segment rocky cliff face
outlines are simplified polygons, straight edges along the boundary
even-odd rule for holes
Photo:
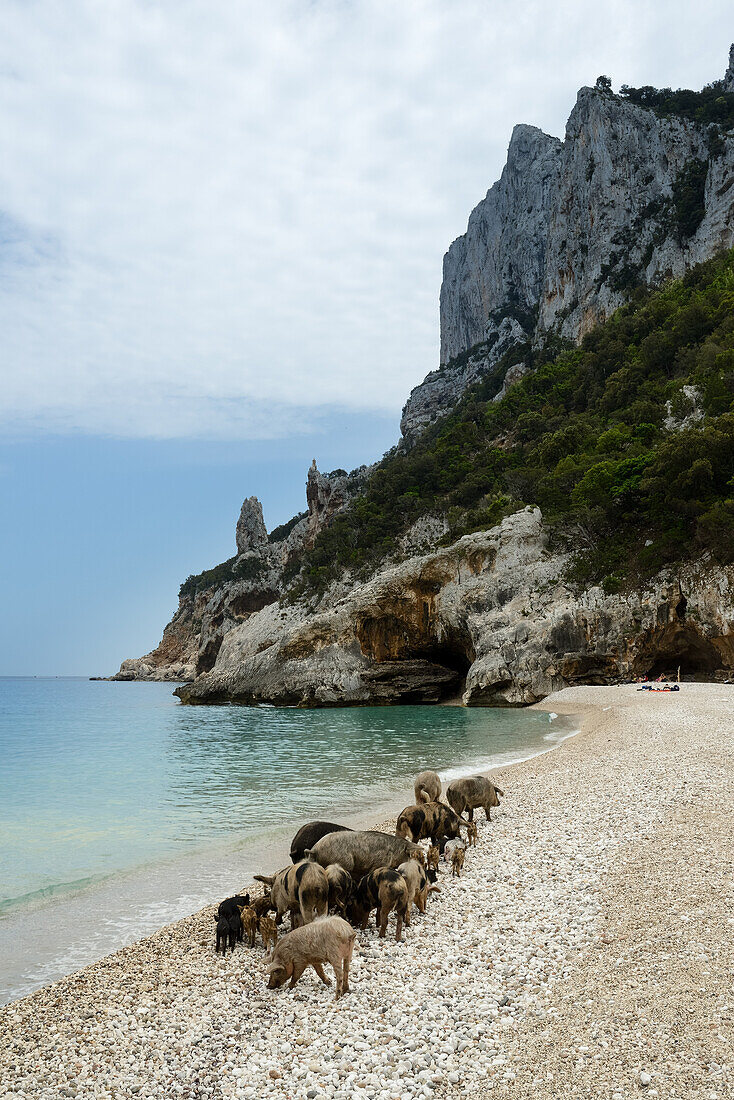
[[[693,265],[734,244],[734,134],[717,133],[715,141],[710,129],[678,118],[658,116],[603,89],[582,88],[561,141],[527,125],[514,129],[503,174],[470,216],[467,232],[453,243],[445,257],[440,302],[441,366],[412,391],[403,411],[401,428],[406,445],[413,443],[426,426],[452,408],[466,388],[484,376],[513,344],[537,343],[552,331],[575,341],[622,304],[632,284],[677,276]],[[681,193],[701,186],[701,221],[689,235],[680,218]],[[734,86],[734,53],[730,56],[724,87]]]
[[[673,118],[660,118],[652,111],[629,104],[605,92],[584,88],[568,121],[548,223],[545,273],[540,297],[537,335],[554,329],[575,341],[621,305],[631,279],[639,277],[648,283],[683,274],[687,268],[734,244],[734,205],[727,186],[734,168],[734,137],[723,138],[723,148],[710,158],[707,131],[691,123]],[[708,164],[703,197],[703,218],[695,234],[684,237],[673,208],[674,193],[684,173],[696,163]]]
[[[699,562],[658,578],[643,590],[612,597],[595,588],[576,593],[564,580],[568,558],[549,554],[540,511],[528,507],[489,531],[465,536],[451,546],[387,568],[319,614],[310,614],[301,607],[270,605],[226,634],[214,669],[177,692],[188,703],[230,700],[312,706],[396,703],[431,703],[458,696],[468,705],[525,705],[569,684],[600,682],[639,675],[713,676],[734,668],[734,572]]]
[[[203,574],[199,586],[183,586],[178,609],[165,629],[160,645],[144,657],[125,659],[113,680],[143,680],[188,681],[213,669],[226,634],[275,601],[288,589],[302,552],[311,546],[318,534],[360,491],[373,467],[363,466],[349,473],[341,470],[322,474],[314,461],[308,472],[306,491],[308,510],[270,538],[265,527],[261,502],[253,496],[244,500],[236,527],[236,557],[227,562],[226,576],[212,579]]]
[[[724,79],[724,91],[728,93],[734,93],[734,44],[732,44],[730,48],[729,57],[729,64]]]
[[[532,330],[546,268],[545,256],[548,224],[555,197],[562,143],[533,126],[519,125],[514,128],[508,150],[507,161],[499,181],[492,186],[484,200],[472,211],[466,233],[452,244],[444,259],[440,306],[441,334],[441,363],[446,364],[457,355],[479,343],[494,340],[506,318],[514,318],[528,331]]]
[[[391,555],[364,585],[346,575],[323,596],[284,601],[306,553],[322,530],[359,495],[374,468],[321,474],[313,462],[306,485],[307,511],[268,536],[257,497],[245,500],[237,525],[235,558],[183,584],[180,604],[158,647],[143,658],[124,661],[116,679],[191,680],[177,692],[185,702],[241,701],[313,706],[429,702],[456,696],[473,705],[523,705],[563,686],[640,675],[726,676],[734,672],[734,572],[703,558],[656,577],[644,589],[611,596],[594,586],[581,591],[567,583],[569,556],[550,552],[540,510],[526,507],[496,526],[437,549],[449,529],[446,516],[424,514],[398,539]],[[413,391],[403,412],[403,447],[407,447],[514,349],[497,397],[532,367],[528,350],[553,333],[575,340],[615,310],[635,283],[664,280],[734,243],[734,132],[724,133],[635,106],[602,87],[580,90],[563,142],[527,125],[514,128],[503,175],[471,215],[467,231],[446,253],[441,300],[441,366]],[[681,430],[698,417],[698,392],[683,390],[692,410],[680,421],[668,410],[668,430]],[[723,87],[734,92],[734,46]]]
[[[254,553],[260,555],[268,550],[268,534],[264,522],[261,502],[254,495],[244,500],[236,527],[236,544],[238,556]]]

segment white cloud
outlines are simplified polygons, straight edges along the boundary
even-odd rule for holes
[[[560,134],[578,86],[604,71],[620,82],[701,86],[725,68],[729,6],[715,1],[698,10],[695,22],[683,2],[646,5],[620,0],[591,10],[583,0],[549,3],[407,0],[236,3],[223,0],[6,0],[0,49],[0,104],[4,133],[0,172],[0,326],[2,337],[0,421],[41,428],[145,436],[264,436],[294,431],[324,406],[397,411],[412,387],[437,363],[441,255],[500,170],[513,123],[524,120]]]

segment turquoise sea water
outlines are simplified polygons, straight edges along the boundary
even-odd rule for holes
[[[263,707],[183,707],[172,695],[171,684],[123,684],[71,679],[0,679],[0,1001],[15,997],[239,887],[256,870],[268,871],[287,862],[288,841],[302,822],[317,817],[375,820],[390,804],[412,802],[412,776],[423,767],[434,767],[447,777],[546,751],[574,727],[539,712],[438,707],[355,708],[309,711]]]

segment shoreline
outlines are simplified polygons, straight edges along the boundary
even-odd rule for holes
[[[9,960],[20,935],[23,946],[15,966],[5,966],[0,1004],[11,1004],[124,948],[209,908],[213,901],[253,886],[253,874],[270,872],[289,863],[290,841],[301,824],[314,819],[334,820],[353,828],[374,828],[391,817],[393,822],[404,806],[413,802],[412,777],[397,775],[386,776],[384,789],[373,794],[367,785],[355,798],[344,790],[333,803],[283,823],[273,823],[255,831],[231,834],[191,851],[181,851],[138,866],[115,870],[74,883],[62,883],[5,905],[0,920],[0,952]],[[447,777],[479,773],[489,757],[504,761],[509,755],[520,761],[551,750],[577,731],[564,729],[560,720],[555,735],[551,724],[541,738],[558,738],[543,749],[491,749],[492,741],[472,759],[439,769]],[[44,945],[40,953],[31,954],[27,931],[32,922]],[[91,933],[84,931],[90,908],[98,917]],[[538,728],[528,728],[528,743],[540,742]]]
[[[650,697],[632,687],[565,689],[533,709],[582,715],[580,733],[527,760],[491,770],[507,793],[490,824],[480,823],[479,845],[467,852],[465,874],[457,881],[441,866],[442,893],[432,897],[426,917],[415,915],[404,944],[377,940],[374,931],[359,933],[352,994],[335,1004],[332,991],[306,975],[294,992],[265,990],[262,948],[240,948],[225,960],[214,957],[210,907],[1,1009],[5,1032],[0,1062],[0,1079],[16,1089],[13,1095],[151,1097],[166,1095],[257,1098],[475,1096],[558,1095],[548,1077],[571,1049],[565,1021],[595,1006],[563,1072],[586,1085],[585,1095],[626,1097],[639,1091],[641,1072],[651,1072],[651,1095],[710,1096],[712,1087],[722,1088],[731,1061],[732,1013],[726,1008],[727,948],[721,939],[725,896],[710,842],[688,846],[686,823],[709,817],[723,866],[730,867],[731,834],[724,827],[734,794],[734,689],[721,685],[686,685],[679,695]],[[616,1042],[638,1030],[605,1020],[606,1007],[614,1005],[618,969],[607,958],[618,939],[608,934],[624,890],[635,896],[620,944],[629,943],[650,899],[643,883],[628,876],[648,847],[660,863],[656,837],[662,829],[672,840],[679,896],[707,887],[698,909],[713,897],[713,924],[704,931],[701,918],[677,919],[675,930],[695,953],[705,940],[707,963],[686,1011],[691,1019],[706,1014],[707,1064],[695,1052],[695,1074],[683,1057],[689,1027],[673,1048],[658,1041],[662,1023],[652,1008],[640,1024],[645,1042],[634,1054]],[[655,913],[628,979],[663,1001],[671,967],[680,972],[681,945],[656,955],[655,931],[665,918]],[[563,1002],[595,965],[605,989],[604,1001]],[[652,972],[643,964],[647,952],[656,956]]]

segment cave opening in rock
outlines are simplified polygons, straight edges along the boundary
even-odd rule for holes
[[[419,655],[456,672],[465,680],[472,662],[462,648],[450,645],[439,645],[434,648],[429,648]]]
[[[466,647],[459,643],[446,640],[439,644],[429,645],[415,650],[410,656],[423,659],[455,673],[455,678],[449,683],[441,694],[441,699],[453,698],[463,694],[466,684],[466,678],[473,659],[467,654]]]
[[[199,654],[197,659],[196,670],[198,676],[210,672],[214,665],[223,640],[222,637],[216,636],[209,641],[205,647]]]
[[[640,645],[635,663],[635,673],[653,679],[660,677],[675,679],[679,673],[682,680],[707,681],[713,679],[716,671],[724,666],[721,654],[711,641],[704,637],[692,623],[679,621],[650,632]]]
[[[377,676],[384,686],[393,677],[402,701],[442,701],[460,696],[465,689],[467,674],[475,656],[469,630],[461,626],[446,627],[438,622],[429,599],[417,601],[396,601],[393,605],[380,607],[380,612],[366,615],[358,620],[356,630],[362,653],[378,666],[369,676]],[[416,698],[411,697],[409,680],[416,680]]]

